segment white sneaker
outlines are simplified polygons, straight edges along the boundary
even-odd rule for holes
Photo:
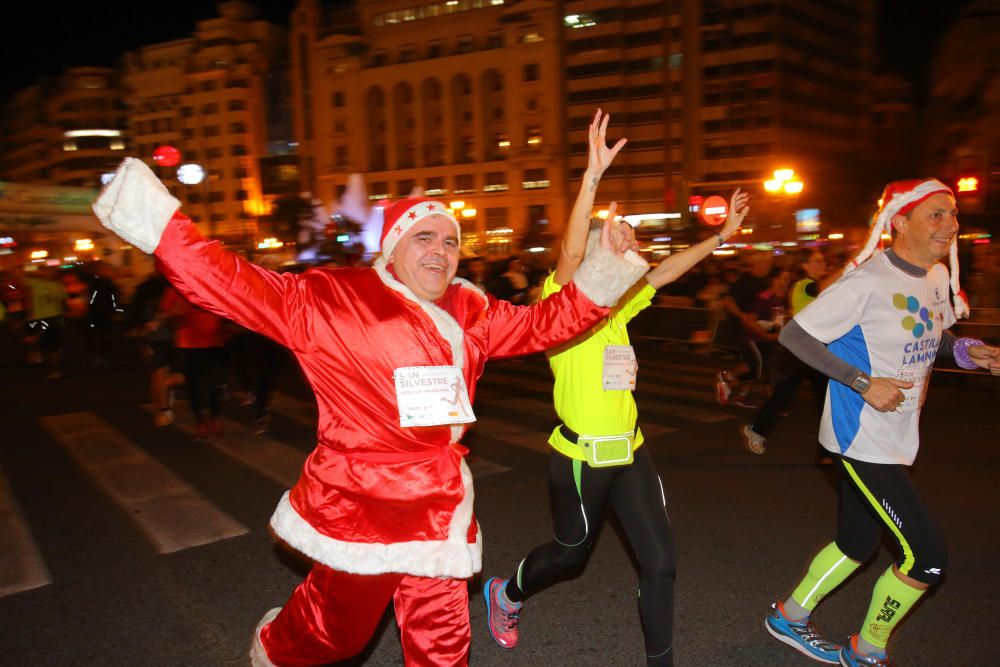
[[[754,454],[761,455],[766,453],[766,438],[753,430],[751,424],[746,424],[740,429],[744,447],[750,452]]]

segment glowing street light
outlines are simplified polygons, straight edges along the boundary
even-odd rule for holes
[[[764,188],[766,192],[773,194],[777,194],[798,195],[803,191],[804,185],[802,181],[797,178],[793,169],[785,168],[780,168],[773,171],[773,178],[764,181]]]

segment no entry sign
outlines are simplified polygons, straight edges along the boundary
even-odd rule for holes
[[[728,205],[725,199],[720,196],[715,195],[709,197],[704,200],[701,211],[701,217],[706,224],[715,226],[723,223],[728,215]]]

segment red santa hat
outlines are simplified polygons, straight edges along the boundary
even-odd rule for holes
[[[880,204],[880,208],[871,227],[866,244],[858,254],[845,268],[844,273],[850,273],[871,256],[880,242],[883,233],[891,233],[893,219],[898,215],[905,215],[921,203],[936,194],[942,193],[954,196],[953,190],[935,178],[927,179],[890,182],[884,190]],[[956,238],[952,243],[949,251],[950,279],[955,313],[958,318],[965,317],[969,314],[969,308],[959,284],[959,267]]]
[[[461,231],[459,223],[449,208],[441,202],[424,197],[407,197],[394,203],[385,210],[381,239],[381,253],[386,259],[390,258],[397,243],[413,225],[428,217],[435,215],[443,216],[453,223],[457,234],[460,239]]]

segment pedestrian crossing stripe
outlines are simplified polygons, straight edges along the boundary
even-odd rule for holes
[[[642,386],[634,393],[638,402],[645,402],[652,399],[658,399],[657,403],[652,407],[653,411],[688,420],[704,423],[712,423],[734,419],[733,415],[722,411],[721,408],[710,410],[680,405],[670,402],[677,399],[688,400],[703,400],[706,396],[714,402],[714,394],[700,391],[648,383],[648,386]],[[523,391],[537,391],[551,394],[553,383],[495,374],[489,382],[483,381],[481,385],[495,384]],[[521,397],[514,399],[500,397],[495,400],[502,405],[508,405],[510,400],[530,401]],[[640,412],[640,424],[645,428]]]
[[[256,435],[245,425],[233,419],[224,419],[226,434],[223,438],[214,438],[206,441],[209,446],[230,458],[256,471],[286,489],[293,488],[299,477],[308,453],[264,435]],[[175,426],[190,436],[195,436],[196,430],[195,421],[187,401],[177,400],[174,405],[174,411],[179,415]],[[150,413],[155,412],[152,405],[145,406]]]
[[[41,418],[41,423],[87,474],[128,516],[151,542],[158,553],[171,553],[245,534],[248,529],[215,506],[166,467],[93,412],[79,412]]]
[[[224,438],[207,440],[208,445],[230,458],[253,469],[268,478],[279,483],[284,488],[292,488],[299,478],[307,453],[265,435],[256,435],[246,426],[236,420],[224,418],[226,433]],[[317,413],[315,404],[276,391],[271,397],[270,410],[290,420],[316,429]],[[466,461],[475,479],[508,471],[508,467],[477,457],[469,456]],[[179,416],[176,426],[191,436],[195,436],[195,425],[187,401],[180,400],[175,402],[174,408]],[[153,405],[146,405],[147,412],[154,413]]]
[[[13,494],[6,476],[0,470],[0,545],[4,545],[0,550],[0,597],[45,586],[53,581],[45,564],[25,518]]]

